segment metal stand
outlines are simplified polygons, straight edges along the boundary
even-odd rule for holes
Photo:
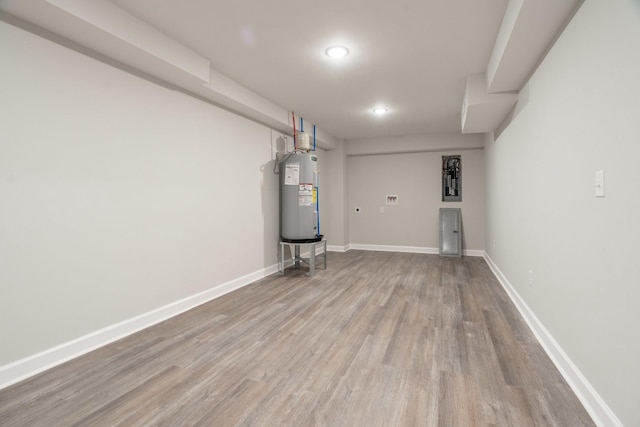
[[[327,269],[327,260],[326,239],[323,239],[317,242],[305,243],[297,243],[280,241],[280,259],[279,270],[282,275],[286,267],[284,254],[285,245],[292,246],[294,247],[294,256],[292,259],[292,263],[296,269],[300,268],[300,263],[301,261],[309,265],[309,276],[312,277],[315,275],[315,266],[316,250],[317,246],[322,246],[322,255],[324,259],[324,269]],[[300,246],[307,246],[309,250],[309,258],[303,258],[300,254]]]

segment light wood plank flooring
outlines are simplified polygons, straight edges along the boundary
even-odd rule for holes
[[[205,426],[519,426],[592,426],[592,421],[528,329],[482,258],[445,259],[435,255],[354,251],[328,254],[329,270],[319,270],[312,280],[299,271],[287,270],[285,276],[274,275],[141,332],[0,391],[0,426],[107,426],[120,425]]]

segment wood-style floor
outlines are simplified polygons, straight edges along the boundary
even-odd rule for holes
[[[271,276],[134,335],[0,391],[0,426],[79,426],[148,425],[177,426],[446,426],[593,426],[593,422],[533,336],[482,258],[445,259],[434,255],[353,251],[328,254],[329,270],[318,270],[314,278],[305,277],[300,270],[287,270],[286,276]]]

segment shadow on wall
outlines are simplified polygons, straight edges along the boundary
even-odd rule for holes
[[[277,172],[276,153],[285,151],[287,142],[285,136],[271,130],[271,139],[270,143],[271,157],[269,161],[261,166],[262,178],[261,180],[262,214],[264,222],[263,227],[263,244],[264,268],[268,268],[278,262],[279,256],[279,238],[280,234],[279,213],[279,207],[280,203],[279,198],[279,176]]]
[[[494,133],[494,137],[496,140],[509,125],[527,105],[529,102],[529,86],[525,85],[518,93],[518,100],[516,104],[507,115],[501,124],[497,128]]]

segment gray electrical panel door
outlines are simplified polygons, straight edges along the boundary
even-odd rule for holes
[[[442,256],[462,256],[462,238],[461,215],[461,208],[441,208],[439,212],[440,245],[439,250],[439,254]]]

